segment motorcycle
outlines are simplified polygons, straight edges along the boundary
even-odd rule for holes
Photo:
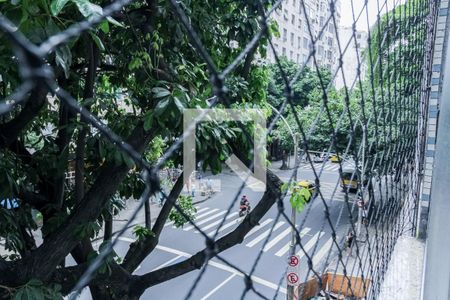
[[[241,217],[245,216],[250,213],[251,208],[249,204],[243,204],[245,205],[240,205],[239,217]]]

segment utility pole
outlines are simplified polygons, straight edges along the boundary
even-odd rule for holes
[[[283,121],[287,127],[293,139],[294,147],[294,176],[293,181],[297,183],[297,174],[299,161],[298,154],[298,147],[297,134],[294,134],[290,126],[286,120],[282,115],[276,108],[269,104],[268,104],[280,117]],[[296,216],[296,211],[294,207],[292,207],[291,216],[291,221],[294,226],[291,230],[291,241],[289,255],[295,255],[296,236],[295,232]],[[287,285],[287,300],[294,300],[294,286]]]
[[[361,195],[363,202],[364,200],[364,196],[365,188],[364,184],[365,176],[365,156],[366,136],[366,131],[364,125],[359,119],[357,120],[361,123],[362,131],[363,129],[362,144],[362,156],[361,179],[362,192]],[[364,204],[361,208],[358,204],[358,213],[357,228],[357,232],[356,236],[358,237],[359,236],[361,231],[362,213],[365,203]],[[356,170],[358,169],[357,167]]]
[[[297,214],[296,210],[293,206],[291,209],[291,221],[294,226],[291,230],[291,240],[289,253],[291,257],[292,256],[295,255],[296,237],[295,231],[296,219],[296,214]],[[293,135],[294,147],[294,162],[295,160],[294,169],[294,176],[293,181],[297,183],[297,176],[299,160],[298,155],[297,133]],[[294,300],[294,286],[288,285],[287,288],[287,300]]]

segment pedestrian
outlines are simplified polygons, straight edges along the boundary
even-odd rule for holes
[[[352,231],[350,230],[347,235],[346,238],[346,247],[350,256],[352,256],[352,248],[354,237],[354,235]]]

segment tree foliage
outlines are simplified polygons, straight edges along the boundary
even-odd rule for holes
[[[42,83],[35,86],[24,103],[0,119],[0,166],[4,173],[0,180],[0,197],[19,198],[20,206],[15,211],[0,207],[0,235],[7,238],[8,247],[15,255],[0,258],[0,281],[21,295],[39,288],[45,295],[46,289],[60,283],[63,296],[73,288],[89,260],[98,254],[91,242],[101,234],[110,214],[116,213],[124,207],[117,199],[138,198],[144,188],[139,169],[129,157],[105,139],[101,133],[88,124]],[[206,108],[214,94],[207,66],[193,46],[169,1],[163,0],[135,1],[117,13],[48,54],[47,62],[54,71],[58,85],[69,93],[152,163],[156,163],[166,149],[172,145],[182,133],[182,111],[187,108]],[[230,64],[261,28],[258,18],[261,9],[271,7],[272,1],[255,2],[187,0],[180,3],[208,51],[216,67],[221,70]],[[168,280],[172,274],[149,273],[143,280],[130,276],[140,263],[156,246],[164,224],[172,211],[173,203],[180,195],[183,184],[180,178],[174,185],[151,231],[138,227],[133,230],[137,238],[124,258],[107,260],[103,266],[107,272],[99,272],[90,286],[92,296],[97,299],[119,298],[123,299],[139,297],[156,280]],[[40,44],[55,34],[84,19],[103,14],[103,7],[111,1],[65,0],[42,0],[38,1],[0,1],[0,9],[3,15],[12,21],[20,32],[33,43]],[[250,108],[266,102],[269,69],[255,61],[257,57],[265,57],[267,41],[264,36],[225,80],[225,97],[236,107]],[[234,151],[239,150],[239,156],[244,159],[251,157],[251,145],[243,131],[253,128],[251,123],[243,126],[230,122],[222,125],[205,123],[198,126],[197,154],[205,167],[220,173],[222,162]],[[23,63],[15,54],[10,40],[4,34],[0,37],[1,97],[6,99],[22,82],[19,66]],[[272,189],[261,200],[262,208],[235,230],[240,233],[227,243],[227,247],[238,242],[239,236],[249,231],[278,197]],[[70,268],[59,265],[70,253],[78,265]],[[38,229],[32,216],[35,211],[42,216],[43,226]],[[167,163],[180,163],[181,153],[177,150]],[[75,171],[75,180],[70,184],[64,179],[68,171]],[[40,234],[44,242],[39,246],[34,239],[35,234]],[[42,285],[32,283],[26,291],[22,289],[31,280],[38,280]],[[217,107],[228,107],[227,103],[220,103]],[[185,267],[179,274],[192,270]],[[227,249],[218,244],[217,249]],[[192,207],[186,210],[192,214]]]

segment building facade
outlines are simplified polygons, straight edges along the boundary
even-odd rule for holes
[[[313,60],[309,57],[312,47],[311,37],[301,0],[286,0],[272,15],[272,19],[277,22],[280,35],[279,37],[273,37],[274,46],[279,56],[285,56],[290,60],[303,65],[306,62],[309,66],[313,66]],[[310,27],[314,38],[323,30],[319,40],[316,44],[316,58],[319,65],[334,70],[338,63],[338,53],[335,23],[330,18],[331,12],[328,0],[304,0],[305,5]],[[335,17],[338,27],[340,20],[340,1],[335,2]],[[269,62],[274,62],[274,54],[269,50],[268,57]]]
[[[345,82],[341,71],[338,72],[335,81],[335,86],[339,89],[345,86],[349,88],[353,87],[357,83],[358,77],[358,64],[360,67],[360,76],[361,80],[364,80],[367,70],[366,58],[361,55],[366,47],[367,49],[368,41],[367,43],[368,35],[366,31],[355,31],[355,39],[353,36],[353,29],[350,27],[343,27],[339,29],[339,38],[342,51],[346,50],[343,54],[343,69],[345,78]]]

